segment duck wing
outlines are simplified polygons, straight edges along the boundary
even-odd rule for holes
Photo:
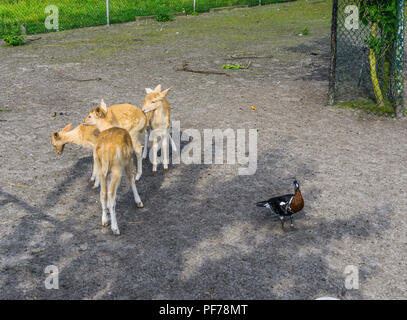
[[[287,194],[285,195],[279,196],[271,198],[265,201],[258,202],[256,205],[260,207],[265,207],[269,206],[269,208],[271,207],[276,214],[282,215],[286,214],[286,208],[290,201],[293,197],[295,195],[291,194]]]
[[[280,215],[284,215],[287,213],[286,210],[286,209],[289,204],[289,203],[293,196],[292,194],[285,194],[287,195],[277,196],[279,197],[274,197],[268,200],[268,202],[275,212]]]

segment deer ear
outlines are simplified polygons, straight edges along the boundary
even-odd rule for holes
[[[72,123],[69,124],[64,128],[60,131],[65,132],[66,132],[70,131],[72,127]]]
[[[164,98],[168,93],[169,92],[171,88],[169,88],[165,90],[160,93],[160,97]]]
[[[104,118],[106,114],[102,108],[101,107],[97,107],[95,110],[96,116],[99,118]]]
[[[154,92],[151,88],[145,88],[146,93],[148,94]]]
[[[159,93],[160,93],[162,88],[160,83],[154,90],[154,92]]]
[[[59,139],[59,133],[57,132],[56,131],[53,135],[55,139]]]
[[[100,106],[103,111],[106,112],[107,112],[107,107],[103,99],[101,101],[101,106]]]

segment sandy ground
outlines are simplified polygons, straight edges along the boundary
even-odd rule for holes
[[[195,17],[177,17],[175,21],[164,25],[151,21],[82,29],[42,35],[40,39],[18,48],[0,48],[0,107],[11,109],[0,114],[0,299],[312,299],[326,295],[346,299],[407,299],[406,266],[406,216],[407,200],[405,196],[407,122],[326,106],[329,53],[329,2],[301,2],[205,14]],[[109,104],[129,102],[141,106],[145,88],[159,84],[173,88],[168,98],[172,106],[172,119],[180,121],[181,129],[232,128],[258,129],[258,166],[255,175],[238,176],[239,165],[170,165],[170,172],[151,175],[151,163],[145,161],[143,178],[137,185],[146,208],[136,208],[129,185],[124,178],[119,189],[117,209],[121,235],[117,237],[101,226],[101,210],[98,190],[92,190],[88,182],[92,166],[91,151],[68,145],[60,158],[50,144],[51,133],[71,122],[79,124],[84,115],[103,98]],[[293,175],[300,180],[306,208],[295,218],[295,228],[283,231],[278,221],[256,206],[254,202],[291,191]],[[186,60],[195,69],[221,71],[224,63],[246,63],[252,59],[252,70],[226,71],[231,76],[194,74],[173,71]],[[59,268],[59,290],[46,290],[44,268],[52,264]],[[348,264],[359,268],[359,290],[346,290],[344,269]],[[264,55],[268,58],[234,60],[229,58],[231,54]],[[309,28],[310,36],[298,36],[305,26]],[[101,77],[100,81],[77,81]]]

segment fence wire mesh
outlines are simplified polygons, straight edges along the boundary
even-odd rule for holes
[[[0,0],[0,35],[15,32],[23,25],[27,34],[43,33],[56,30],[47,28],[45,22],[47,18],[53,11],[46,12],[47,6],[55,6],[58,11],[58,30],[70,29],[74,28],[107,24],[107,1],[109,5],[109,17],[110,23],[127,22],[134,21],[137,16],[146,16],[162,14],[170,15],[176,13],[191,14],[194,10],[199,13],[207,11],[212,8],[242,5],[254,6],[260,4],[264,5],[276,2],[282,2],[290,0],[172,0],[64,0]]]
[[[400,103],[404,109],[404,101],[399,89],[402,84],[402,74],[401,51],[404,51],[403,40],[403,35],[396,37],[388,44],[378,48],[378,51],[372,49],[372,35],[376,34],[376,39],[385,39],[384,30],[380,26],[369,21],[362,22],[362,3],[370,0],[334,0],[333,5],[333,14],[338,16],[333,17],[332,36],[333,45],[331,67],[334,71],[331,75],[331,90],[334,97],[330,101],[364,109],[368,112],[393,116]],[[404,9],[404,0],[384,0],[382,4],[387,3],[395,6],[397,2],[401,2]],[[401,24],[397,19],[404,19],[404,12],[398,15],[394,22],[395,26],[404,25],[404,20]],[[396,16],[396,6],[394,12]]]

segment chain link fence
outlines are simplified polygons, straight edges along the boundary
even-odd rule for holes
[[[42,33],[52,31],[58,31],[81,27],[102,25],[114,23],[134,21],[137,16],[146,16],[162,14],[171,15],[175,13],[179,13],[190,14],[194,12],[203,12],[208,11],[212,8],[245,5],[249,6],[262,5],[278,2],[292,1],[294,0],[0,0],[0,35],[9,33],[18,32],[23,24],[24,31],[28,34]]]
[[[351,107],[358,107],[374,113],[400,116],[404,114],[403,81],[404,25],[404,0],[333,0],[331,69],[329,94],[330,104],[337,103]],[[371,11],[367,12],[375,3],[383,8],[387,5],[385,13],[386,17],[385,23],[379,23],[383,17],[372,16]]]

